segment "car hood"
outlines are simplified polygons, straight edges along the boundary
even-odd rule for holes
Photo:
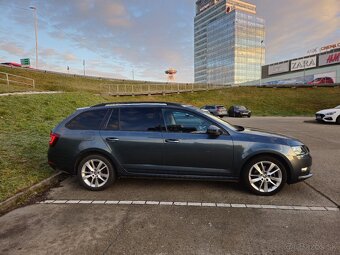
[[[240,134],[248,136],[249,140],[266,142],[283,144],[291,146],[299,145],[303,145],[303,143],[297,139],[293,137],[291,137],[281,134],[264,131],[260,129],[245,128],[244,130],[239,132]]]
[[[332,109],[325,109],[317,112],[316,114],[324,114],[330,112],[335,112],[333,111],[337,112],[340,111],[340,109],[330,108]]]

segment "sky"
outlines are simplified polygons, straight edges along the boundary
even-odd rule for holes
[[[31,66],[35,67],[35,49],[34,16],[30,6],[35,6],[37,10],[38,22],[38,37],[39,69],[49,70],[79,74],[83,74],[83,60],[85,60],[86,75],[110,77],[114,78],[159,81],[166,81],[164,71],[170,68],[178,69],[177,82],[193,82],[194,78],[194,38],[195,0],[58,0],[0,0],[0,62],[20,62],[21,58],[31,58]],[[249,0],[249,2],[257,5],[257,14],[265,19],[266,29],[265,45],[266,49],[266,64],[285,60],[306,55],[308,50],[340,41],[340,0]]]

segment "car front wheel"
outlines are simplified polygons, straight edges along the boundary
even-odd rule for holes
[[[243,180],[247,188],[253,193],[258,195],[267,196],[273,195],[280,191],[286,183],[287,179],[287,172],[285,168],[281,162],[274,158],[267,156],[259,157],[252,160],[245,166],[243,173]]]
[[[78,166],[78,170],[77,175],[79,183],[85,188],[93,191],[97,191],[102,190],[113,184],[116,178],[115,172],[113,168],[112,164],[107,158],[100,155],[90,155],[81,160]]]

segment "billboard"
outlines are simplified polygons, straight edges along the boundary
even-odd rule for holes
[[[288,72],[289,70],[289,62],[287,61],[288,62],[281,63],[270,65],[268,69],[268,73],[269,75],[281,73]]]
[[[300,70],[312,68],[316,67],[316,56],[312,56],[307,58],[295,60],[291,61],[291,71],[295,71]]]
[[[323,66],[328,65],[340,63],[340,52],[335,52],[323,55],[320,55],[319,58],[319,66]]]

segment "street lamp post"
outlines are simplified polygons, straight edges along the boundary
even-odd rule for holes
[[[35,28],[35,32],[36,54],[36,69],[38,69],[38,26],[37,15],[37,11],[36,7],[32,6],[28,8],[32,9],[34,12]]]
[[[263,54],[263,44],[264,40],[261,40],[261,53],[260,68],[260,86],[262,86],[262,68]]]

